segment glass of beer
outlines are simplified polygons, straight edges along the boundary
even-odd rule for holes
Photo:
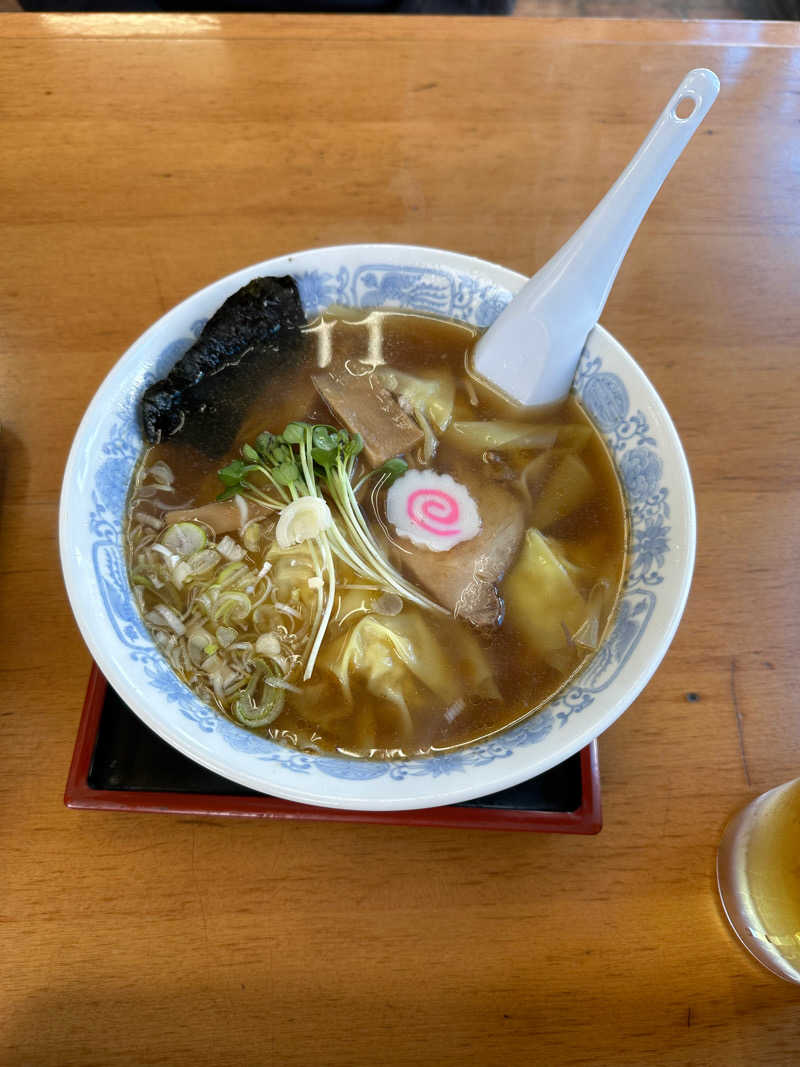
[[[759,796],[731,819],[724,832],[717,854],[717,876],[720,895],[727,918],[742,943],[761,964],[780,977],[800,984],[800,777]]]

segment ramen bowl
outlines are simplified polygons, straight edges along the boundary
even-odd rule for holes
[[[292,274],[297,281],[306,312],[310,317],[333,303],[355,307],[381,306],[430,312],[486,328],[527,280],[524,276],[499,266],[457,253],[412,246],[363,244],[309,250],[268,260],[221,279],[189,297],[150,327],[117,362],[95,395],[77,431],[64,476],[60,510],[60,550],[67,591],[81,633],[98,666],[125,703],[162,739],[201,765],[241,785],[290,800],[327,807],[370,810],[400,810],[445,805],[484,796],[532,778],[568,758],[609,727],[637,698],[669,647],[687,600],[695,553],[695,509],[688,466],[673,423],[647,376],[619,343],[599,325],[589,335],[573,387],[610,448],[626,494],[631,533],[628,573],[611,627],[590,663],[543,710],[483,742],[420,759],[378,760],[307,754],[282,746],[233,723],[205,704],[173,673],[142,622],[128,583],[123,547],[123,524],[129,481],[144,444],[137,410],[144,387],[165,375],[225,299],[255,276]]]

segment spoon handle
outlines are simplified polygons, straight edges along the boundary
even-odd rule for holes
[[[598,320],[621,263],[648,208],[672,168],[716,98],[720,85],[717,75],[706,69],[696,69],[687,74],[626,169],[574,235],[527,283],[475,346],[474,369],[516,400],[527,405],[553,403],[566,397],[587,336]],[[677,112],[691,109],[685,118]]]

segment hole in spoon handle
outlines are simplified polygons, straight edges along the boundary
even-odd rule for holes
[[[666,110],[670,120],[677,125],[684,126],[688,125],[693,129],[697,127],[705,116],[718,95],[720,84],[718,77],[710,69],[698,68],[688,73],[674,94]]]
[[[691,117],[697,103],[696,98],[687,94],[680,99],[671,113],[672,116],[680,121],[684,121]]]

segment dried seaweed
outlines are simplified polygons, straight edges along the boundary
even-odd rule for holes
[[[166,377],[147,388],[141,400],[142,421],[146,438],[154,444],[169,438],[182,438],[212,457],[223,454],[236,436],[248,398],[252,396],[255,383],[285,364],[295,352],[299,330],[306,322],[295,280],[288,276],[256,278],[228,298],[207,323],[197,341],[178,361]]]

